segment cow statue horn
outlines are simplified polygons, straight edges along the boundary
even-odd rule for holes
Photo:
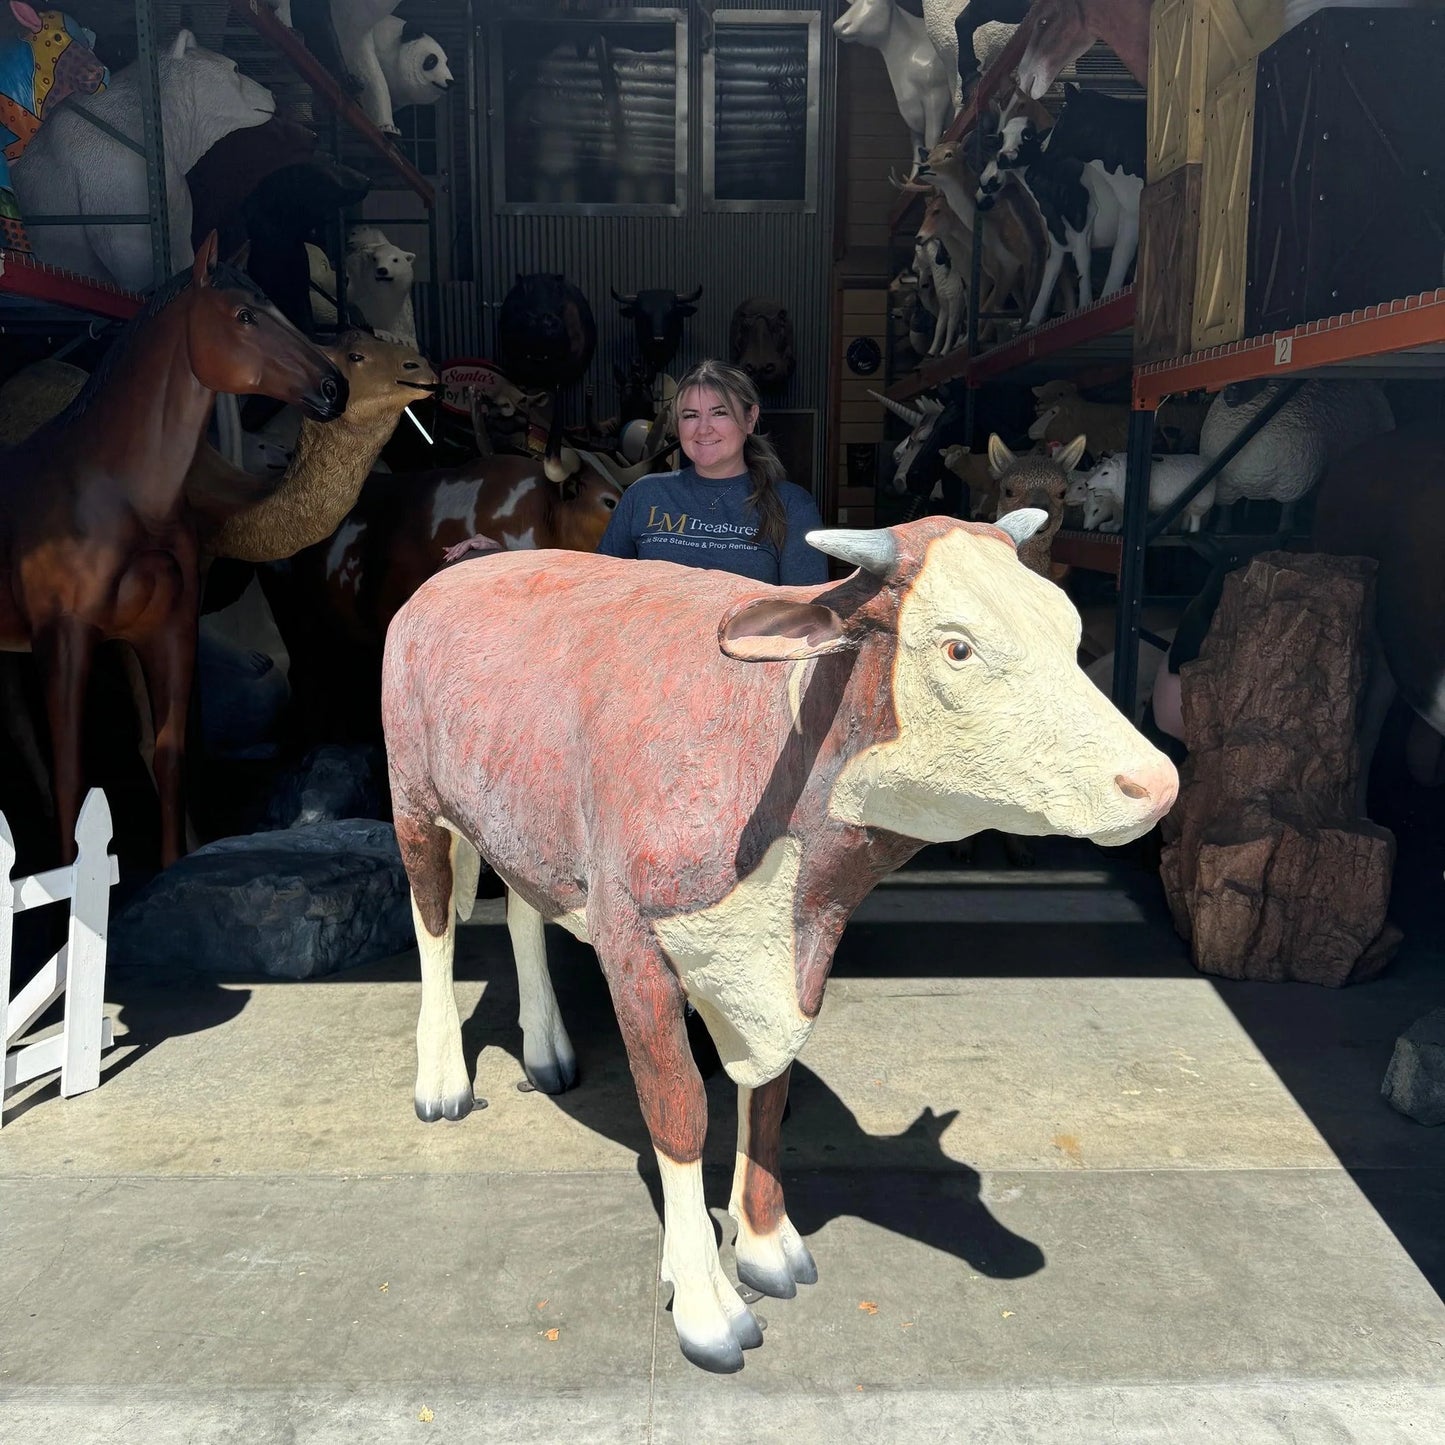
[[[925,419],[924,413],[907,408],[901,403],[891,399],[869,388],[868,394],[877,400],[889,411],[913,427],[920,425]]]
[[[823,529],[806,532],[805,540],[817,550],[862,569],[884,580],[888,580],[896,569],[898,557],[896,540],[887,529]]]
[[[703,292],[703,286],[699,285],[697,289],[691,294],[684,296],[678,296],[678,300],[685,303],[694,303],[699,300]]]
[[[1013,541],[1016,547],[1020,546],[1046,525],[1049,519],[1047,512],[1039,508],[1024,508],[1004,514],[993,525],[1007,534]]]
[[[621,305],[626,306],[632,306],[636,304],[637,300],[637,294],[620,295],[615,288],[609,288],[613,299]]]

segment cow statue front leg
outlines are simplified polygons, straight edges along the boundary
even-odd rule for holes
[[[395,814],[398,843],[410,883],[413,920],[420,958],[422,995],[417,1027],[418,1067],[414,1099],[417,1116],[425,1122],[463,1119],[474,1107],[473,1085],[463,1055],[453,979],[456,913],[461,902],[470,913],[472,899],[458,896],[468,883],[474,896],[477,877],[471,844],[453,832],[399,811]]]
[[[729,1213],[738,1225],[735,1253],[740,1282],[772,1297],[792,1298],[799,1284],[811,1284],[817,1281],[817,1269],[810,1252],[786,1214],[779,1172],[781,1121],[787,1097],[791,1065],[781,1075],[756,1089],[739,1086],[737,1155]]]
[[[510,888],[507,894],[507,922],[517,971],[519,994],[519,1020],[523,1033],[523,1062],[527,1079],[535,1089],[548,1094],[558,1094],[572,1087],[576,1081],[575,1052],[560,1015],[548,968],[543,916]]]
[[[707,1121],[706,1096],[686,1035],[683,990],[643,919],[599,919],[595,900],[588,908],[588,928],[604,968],[644,1116],[658,1161],[664,1201],[664,1238],[660,1277],[674,1287],[672,1315],[683,1355],[693,1363],[712,1372],[731,1373],[743,1368],[742,1351],[762,1344],[761,1327],[725,1275],[719,1259],[714,1225],[705,1204],[701,1160]]]

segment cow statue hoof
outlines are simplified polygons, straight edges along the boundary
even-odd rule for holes
[[[769,1235],[753,1234],[742,1215],[734,1214],[738,1227],[735,1254],[739,1282],[773,1298],[793,1298],[799,1284],[811,1285],[817,1282],[818,1272],[811,1253],[790,1221],[784,1216],[778,1228]]]
[[[464,1118],[475,1108],[476,1099],[469,1085],[464,1092],[443,1097],[435,1096],[424,1097],[419,1091],[414,1100],[416,1114],[422,1122],[431,1123],[443,1118],[455,1122]]]
[[[577,1079],[575,1055],[565,1032],[559,1029],[560,1038],[555,1036],[544,1041],[544,1046],[532,1050],[529,1039],[524,1039],[523,1060],[527,1081],[539,1092],[551,1095],[561,1094],[575,1086]]]
[[[680,1347],[685,1358],[695,1365],[712,1373],[736,1373],[743,1368],[743,1351],[756,1348],[763,1343],[762,1330],[756,1318],[719,1270],[714,1289],[697,1292],[705,1298],[688,1298],[675,1289],[672,1310]]]

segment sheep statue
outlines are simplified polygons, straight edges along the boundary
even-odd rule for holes
[[[50,118],[12,169],[13,184],[22,212],[30,214],[87,215],[144,214],[149,208],[144,157],[93,123],[97,121],[140,144],[142,129],[138,62],[117,72],[107,90],[87,98],[82,113],[72,104]],[[185,175],[211,146],[233,130],[262,125],[276,110],[271,91],[239,73],[233,60],[200,47],[189,29],[181,29],[158,58],[171,262],[176,271],[192,265],[192,203]],[[36,257],[43,262],[140,292],[162,279],[154,275],[149,231],[145,225],[84,224],[38,228],[32,239]]]
[[[95,34],[58,9],[39,12],[21,0],[11,0],[10,10],[23,29],[19,37],[0,39],[0,247],[27,253],[31,248],[21,217],[21,210],[10,182],[10,164],[24,152],[47,116],[72,94],[92,95],[105,88],[110,73],[94,52]]]
[[[1123,521],[1126,472],[1126,459],[1123,454],[1105,456],[1092,471],[1085,475],[1077,491],[1072,485],[1068,500],[1077,499],[1081,489],[1084,507],[1083,529],[1112,533],[1121,531]],[[1165,511],[1190,486],[1207,464],[1206,459],[1196,454],[1153,457],[1151,465],[1148,504],[1149,514]],[[1187,505],[1182,515],[1183,530],[1192,533],[1200,530],[1203,519],[1215,505],[1216,483],[1211,480]]]
[[[348,250],[344,261],[347,283],[347,303],[379,338],[415,348],[417,343],[411,290],[414,278],[413,265],[415,253],[402,250],[391,243],[381,231],[372,226],[356,226],[348,234]]]
[[[1382,389],[1376,382],[1308,380],[1224,468],[1218,479],[1217,498],[1222,507],[1242,498],[1282,503],[1281,531],[1292,526],[1294,505],[1314,487],[1332,461],[1372,437],[1394,430],[1394,417]],[[1217,456],[1249,421],[1276,395],[1277,381],[1226,388],[1209,408],[1201,433],[1200,454],[1207,459]]]
[[[1127,449],[1129,414],[1127,406],[1086,401],[1079,394],[1076,384],[1072,381],[1056,380],[1034,387],[1036,417],[1027,434],[1034,442],[1065,444],[1080,432],[1088,435],[1091,450],[1096,457]]]

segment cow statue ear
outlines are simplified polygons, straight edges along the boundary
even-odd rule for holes
[[[763,598],[748,602],[724,615],[718,628],[719,647],[725,655],[743,661],[796,661],[839,651],[855,645],[838,614],[822,604]]]

